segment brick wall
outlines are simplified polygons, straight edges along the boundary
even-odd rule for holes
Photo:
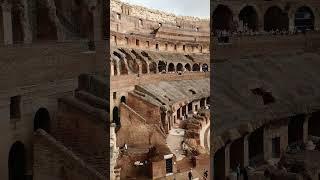
[[[100,172],[100,173],[105,174],[108,169],[107,166],[107,160],[110,154],[106,152],[109,148],[108,140],[106,124],[108,115],[107,113],[99,109],[97,109],[87,104],[77,100],[73,98],[69,99],[63,99],[59,100],[57,116],[53,124],[52,135],[60,141],[66,146],[70,148],[88,163]]]
[[[106,180],[103,176],[96,171],[90,167],[76,155],[75,154],[42,130],[38,130],[34,137],[34,141],[33,152],[34,158],[33,173],[34,171],[33,178],[35,180],[59,180],[63,179],[82,180]]]
[[[121,127],[117,133],[117,146],[123,146],[126,142],[130,148],[130,146],[138,147],[142,147],[145,148],[150,146],[148,145],[160,144],[164,143],[165,140],[161,134],[153,127],[145,123],[146,119],[143,119],[139,114],[129,107],[127,105],[121,104],[120,107],[120,115]]]

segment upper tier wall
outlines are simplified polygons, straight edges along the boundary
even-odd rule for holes
[[[141,20],[152,21],[157,23],[162,23],[162,25],[167,25],[175,27],[179,26],[183,29],[186,29],[193,30],[198,27],[201,30],[205,31],[209,31],[209,19],[201,19],[196,17],[182,16],[178,16],[161,11],[150,9],[143,7],[134,5],[130,5],[119,1],[120,0],[111,0],[110,4],[111,12],[111,22],[113,21],[112,16],[112,14],[119,14],[134,17],[137,19],[143,19]]]

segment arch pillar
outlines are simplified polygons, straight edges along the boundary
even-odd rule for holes
[[[111,76],[115,76],[114,68],[114,64],[112,63],[110,63],[110,74]]]
[[[12,44],[13,42],[12,22],[11,5],[5,1],[0,7],[1,9],[2,7],[2,11],[3,33],[3,38],[4,44]]]
[[[142,74],[142,65],[140,64],[138,64],[139,70],[139,74]]]
[[[150,74],[150,65],[151,64],[147,63],[147,74]],[[158,69],[158,67],[155,68]]]

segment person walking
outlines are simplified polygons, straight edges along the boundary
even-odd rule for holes
[[[193,179],[192,170],[191,168],[188,174],[188,176],[189,180],[192,180]]]
[[[237,180],[240,180],[241,172],[240,165],[239,162],[236,168]]]

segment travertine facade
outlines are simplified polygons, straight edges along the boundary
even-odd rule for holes
[[[110,43],[111,47],[110,56],[110,120],[116,127],[116,145],[121,149],[117,157],[113,156],[113,162],[117,164],[111,164],[116,173],[110,178],[115,179],[126,179],[131,177],[141,179],[160,179],[173,174],[187,172],[192,166],[198,168],[202,167],[209,168],[209,162],[199,154],[208,157],[208,146],[207,139],[209,119],[208,106],[210,94],[209,81],[210,66],[209,61],[209,20],[192,17],[183,17],[155,10],[148,9],[143,7],[126,4],[116,0],[111,0]],[[174,136],[171,134],[178,129],[183,131],[176,143],[171,142]],[[184,146],[186,154],[177,153],[174,148],[180,149]],[[141,165],[133,166],[139,161]]]

